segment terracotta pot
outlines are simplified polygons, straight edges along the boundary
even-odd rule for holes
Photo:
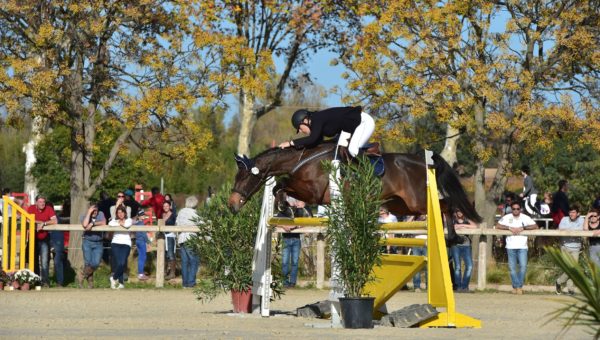
[[[21,290],[26,291],[30,290],[30,283],[23,283],[21,286]]]
[[[12,285],[14,289],[19,289],[20,285],[18,281],[14,281],[13,280]]]
[[[252,297],[251,288],[247,291],[237,291],[233,290],[231,291],[233,307],[233,313],[252,313]]]
[[[0,291],[4,290],[4,282],[0,282]]]

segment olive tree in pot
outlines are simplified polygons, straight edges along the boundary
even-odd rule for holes
[[[381,180],[374,174],[374,170],[367,157],[359,158],[357,162],[340,164],[340,170],[344,174],[343,178],[338,177],[334,179],[339,189],[340,194],[332,198],[332,203],[328,210],[328,224],[327,237],[334,263],[338,268],[337,280],[342,286],[345,293],[345,298],[340,298],[342,319],[345,328],[372,328],[373,297],[367,297],[369,292],[363,290],[366,284],[375,280],[373,272],[373,267],[381,265],[380,257],[382,250],[380,243],[381,236],[378,221],[378,214],[379,208],[382,203],[381,196],[382,185]],[[326,163],[327,170],[331,173],[335,171],[331,163]]]
[[[252,263],[257,227],[260,216],[260,208],[261,200],[250,200],[239,213],[234,213],[227,207],[227,202],[230,186],[224,186],[204,207],[199,210],[200,221],[198,221],[199,231],[189,241],[200,256],[202,267],[207,280],[202,280],[195,292],[197,298],[203,301],[212,300],[221,292],[231,292],[234,312],[251,313]]]

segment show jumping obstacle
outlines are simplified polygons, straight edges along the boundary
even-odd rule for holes
[[[381,310],[389,299],[417,273],[426,265],[428,269],[428,303],[435,307],[444,309],[435,317],[421,323],[419,327],[481,328],[481,321],[457,312],[453,293],[444,234],[442,216],[439,201],[437,184],[430,150],[425,153],[427,168],[427,220],[420,222],[406,222],[388,223],[381,226],[383,231],[427,230],[427,242],[428,256],[382,254],[382,266],[373,268],[377,280],[364,287],[364,293],[375,297],[374,316],[379,319],[382,315]],[[256,312],[259,308],[262,316],[270,316],[269,303],[271,296],[271,233],[270,226],[283,225],[326,226],[327,218],[273,218],[273,199],[272,190],[275,184],[274,179],[269,179],[266,183],[253,263],[253,305]],[[394,238],[383,240],[384,245],[409,247],[416,246],[425,246],[425,240],[412,238]]]

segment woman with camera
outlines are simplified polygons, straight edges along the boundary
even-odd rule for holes
[[[84,229],[82,248],[84,260],[84,267],[77,277],[79,287],[83,289],[83,281],[86,280],[88,288],[93,288],[93,274],[100,264],[103,252],[103,233],[99,231],[94,231],[93,228],[97,226],[102,226],[106,225],[106,219],[103,213],[98,208],[96,204],[92,204],[85,215],[82,219],[82,225]]]

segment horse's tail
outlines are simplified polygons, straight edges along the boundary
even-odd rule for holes
[[[477,223],[481,223],[482,219],[468,199],[463,187],[460,182],[457,175],[447,162],[438,154],[434,154],[433,157],[436,174],[436,178],[438,185],[438,189],[443,196],[450,212],[457,208],[461,210],[466,218]]]

